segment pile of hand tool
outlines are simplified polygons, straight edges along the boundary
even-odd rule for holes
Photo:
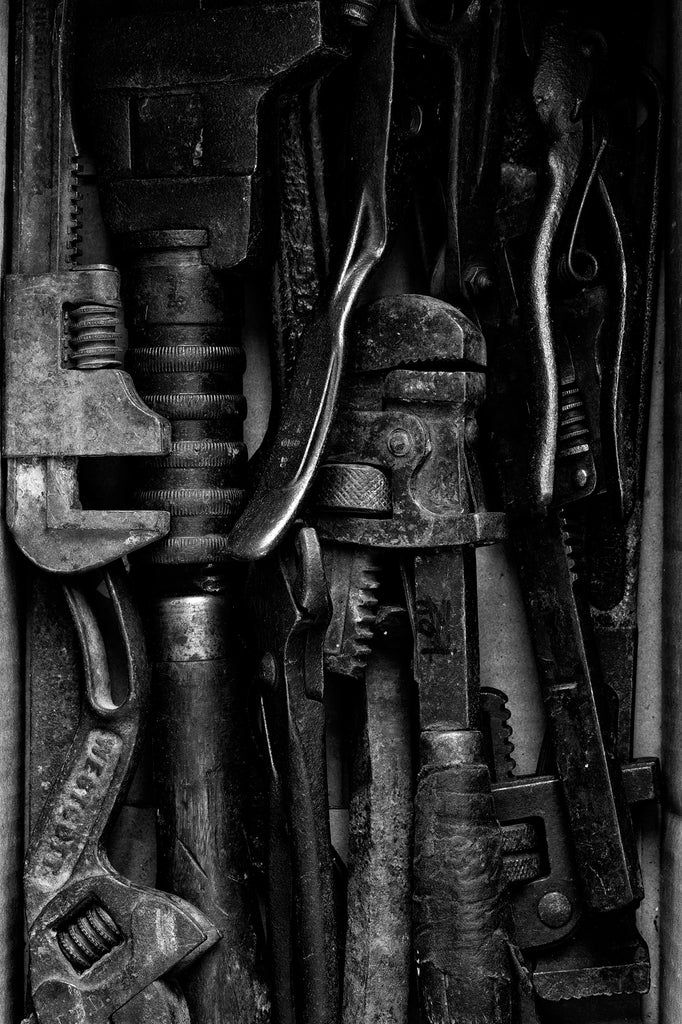
[[[26,579],[26,756],[14,775],[26,788],[23,893],[28,963],[24,1019],[36,1024],[638,1024],[652,968],[636,915],[645,893],[638,858],[637,805],[658,800],[658,762],[633,756],[637,592],[657,262],[663,92],[643,53],[645,11],[557,0],[255,0],[244,4],[205,0],[17,0],[13,224],[4,298],[3,454],[6,460],[6,517]],[[547,723],[534,773],[519,774],[514,758],[515,695],[480,685],[476,548],[504,543],[518,575]],[[272,386],[270,420],[260,448],[246,460],[243,333],[254,305],[266,310]],[[339,764],[348,794],[348,848],[329,827],[330,718],[344,723]],[[15,955],[11,985],[22,988],[22,965]]]

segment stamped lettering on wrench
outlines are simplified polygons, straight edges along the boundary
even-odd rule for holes
[[[88,734],[85,742],[51,807],[51,821],[43,830],[42,837],[35,855],[36,870],[34,874],[35,884],[47,891],[57,890],[67,882],[91,834],[94,824],[108,793],[121,754],[122,740],[117,734],[100,730],[92,730]]]

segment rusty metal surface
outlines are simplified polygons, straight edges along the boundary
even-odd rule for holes
[[[425,1021],[495,1019],[512,1021],[519,1003],[518,982],[509,945],[512,923],[502,860],[502,834],[494,812],[479,722],[478,642],[473,544],[502,538],[501,522],[480,512],[482,498],[475,456],[475,410],[483,399],[485,350],[480,334],[464,315],[443,303],[417,296],[400,296],[376,302],[356,335],[354,349],[355,389],[349,389],[327,455],[333,465],[380,465],[394,497],[389,512],[366,507],[350,518],[344,506],[343,478],[339,477],[336,502],[330,488],[323,494],[321,536],[342,543],[384,547],[415,549],[405,565],[405,599],[410,612],[420,742],[414,824],[413,953],[417,966],[421,1013]],[[380,900],[388,850],[382,856],[367,859],[356,875],[357,899]],[[396,711],[387,698],[382,702],[387,721],[395,721]],[[390,350],[386,342],[392,329],[401,341]],[[375,982],[365,976],[364,989],[373,994]],[[483,528],[466,528],[477,515]],[[399,914],[400,888],[395,892],[395,912]],[[364,676],[369,684],[372,659]]]
[[[79,372],[70,365],[69,350],[64,334],[64,313],[82,307],[110,307],[123,332],[119,274],[112,266],[80,268],[57,276],[9,276],[5,282],[5,341],[7,348],[5,367],[4,444],[6,456],[13,458],[157,454],[168,444],[168,426],[162,418],[153,414],[134,392],[129,376],[118,370],[94,370]]]
[[[386,172],[392,99],[396,13],[393,3],[386,3],[372,29],[357,68],[352,111],[353,128],[349,168],[350,180],[348,204],[350,212],[342,255],[325,286],[325,296],[302,335],[294,374],[279,429],[250,503],[233,530],[229,549],[232,557],[243,559],[260,558],[277,544],[294,519],[315,474],[332,424],[340,386],[347,339],[347,326],[361,288],[382,255],[387,241]]]
[[[89,1020],[105,1023],[113,1013],[175,966],[189,962],[217,941],[218,934],[206,917],[176,897],[134,885],[113,871],[101,844],[113,812],[130,779],[149,695],[149,671],[145,656],[141,625],[120,572],[107,575],[107,584],[117,619],[127,667],[127,693],[115,703],[103,635],[84,590],[74,584],[66,587],[66,598],[80,645],[84,671],[81,715],[76,734],[32,833],[24,870],[24,894],[29,935],[30,991],[37,1022]]]
[[[345,681],[354,707],[350,778],[348,908],[342,1021],[348,1024],[358,1020],[404,1024],[409,1018],[412,917],[411,912],[414,790],[409,683],[406,662],[408,632],[405,610],[383,605],[378,612],[377,636],[361,683]]]
[[[140,401],[128,376],[113,365],[99,370],[100,361],[81,357],[78,346],[96,347],[118,333],[114,351],[123,345],[118,274],[113,267],[78,267],[79,202],[74,176],[79,150],[74,135],[71,106],[74,15],[72,3],[26,4],[20,10],[22,61],[17,79],[20,111],[17,126],[15,229],[11,276],[7,279],[4,314],[5,358],[3,444],[8,463],[7,521],[25,555],[51,571],[77,572],[107,563],[159,537],[168,530],[167,516],[80,510],[75,460],[79,457],[163,452],[168,444],[168,425]],[[104,324],[72,315],[87,310],[105,315]]]
[[[222,933],[220,944],[184,977],[183,986],[195,1024],[223,1019],[265,1021],[271,1013],[267,966],[262,963],[259,913],[244,831],[248,780],[243,657],[235,613],[242,577],[230,562],[228,534],[244,504],[246,479],[242,424],[246,410],[242,390],[243,356],[240,345],[241,281],[222,272],[259,257],[263,244],[264,186],[270,167],[260,131],[267,97],[316,77],[338,57],[329,44],[319,2],[161,11],[151,2],[132,12],[117,4],[86,19],[81,46],[96,57],[83,63],[78,96],[99,168],[99,188],[105,222],[124,250],[124,290],[130,313],[132,372],[147,404],[172,422],[171,448],[167,457],[140,464],[134,483],[135,503],[170,514],[170,536],[136,564],[138,586],[149,590],[149,629],[154,655],[155,712],[153,728],[160,831],[159,862],[161,877],[170,889],[195,901]]]
[[[300,1020],[306,1024],[338,1020],[340,996],[340,973],[327,798],[323,693],[323,642],[329,619],[329,602],[320,547],[315,531],[305,526],[276,554],[252,566],[246,588],[246,602],[252,617],[263,734],[270,777],[268,900],[277,1020]],[[286,819],[286,839],[278,835],[278,817]]]
[[[339,1024],[552,1024],[639,1020],[653,965],[635,922],[642,891],[636,837],[637,805],[658,800],[658,763],[632,757],[639,551],[663,125],[662,87],[641,65],[640,27],[647,17],[608,5],[463,0],[443,9],[420,0],[294,0],[249,3],[23,0],[19,5],[13,271],[6,283],[4,451],[8,461],[7,519],[23,556],[67,580],[66,604],[38,574],[31,601],[26,903],[31,961],[29,1020],[128,1024]],[[514,706],[501,690],[480,694],[475,547],[508,539],[513,549],[549,727],[533,774],[518,774],[514,759]],[[148,681],[145,640],[153,661],[151,734],[158,841],[126,879],[109,865],[104,843],[137,753]],[[262,446],[248,467],[243,435],[243,298],[257,288],[272,354],[272,416]],[[129,556],[132,583],[147,615],[143,630],[114,570],[108,582],[118,627],[102,633],[84,571]],[[331,844],[327,757],[337,748],[350,797],[348,863]],[[101,257],[82,262],[82,182],[103,214]],[[106,683],[126,662],[129,684],[111,700]],[[339,707],[325,712],[325,671]],[[156,867],[169,896],[146,887]],[[126,816],[152,823],[147,803]],[[127,863],[120,830],[111,849]]]

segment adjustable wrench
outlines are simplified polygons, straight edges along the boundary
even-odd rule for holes
[[[220,936],[205,916],[177,897],[135,885],[116,872],[109,863],[102,843],[117,805],[131,777],[149,693],[149,675],[140,623],[120,569],[112,569],[105,576],[127,665],[128,692],[121,704],[114,703],[103,635],[83,589],[73,582],[64,587],[82,652],[86,680],[81,719],[70,750],[34,830],[26,858],[24,875],[33,1019],[41,1024],[103,1024],[145,990],[175,967],[188,965],[216,942]],[[162,989],[157,988],[141,997],[159,1008],[166,998]]]

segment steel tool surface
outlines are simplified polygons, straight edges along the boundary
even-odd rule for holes
[[[269,849],[267,871],[267,897],[275,986],[275,1014],[277,1021],[330,1022],[338,1020],[340,967],[327,796],[322,648],[329,617],[329,603],[320,548],[314,530],[302,526],[276,553],[251,567],[244,599],[253,622],[254,654],[258,664],[256,681],[269,776]],[[277,834],[284,819],[286,838]]]
[[[77,572],[113,561],[164,534],[169,526],[165,512],[84,509],[79,499],[78,460],[83,457],[159,454],[168,448],[168,424],[142,402],[122,368],[126,339],[120,296],[120,279],[114,266],[80,264],[80,239],[82,230],[79,185],[80,145],[75,136],[72,106],[75,12],[72,2],[41,3],[27,0],[19,6],[18,98],[12,274],[6,279],[4,312],[5,358],[3,449],[8,459],[7,521],[21,550],[37,565],[56,572]]]
[[[637,918],[644,893],[638,859],[638,805],[658,800],[658,762],[633,756],[638,577],[665,112],[662,85],[643,63],[649,12],[608,1],[416,0],[17,0],[13,227],[4,292],[3,453],[7,460],[6,519],[27,572],[25,867],[28,1024],[450,1024],[644,1024],[641,1000],[654,973]],[[476,548],[506,542],[515,567],[539,679],[534,712],[546,711],[546,735],[529,774],[518,771],[519,693],[480,685]],[[249,462],[244,437],[244,342],[257,332],[270,357],[272,385],[259,376],[256,406],[272,408],[263,439]],[[666,732],[669,816],[663,933],[675,953],[675,733]],[[10,643],[10,706],[0,751],[20,751],[19,696]],[[674,958],[664,950],[663,1020],[675,1017]],[[674,557],[668,590],[667,655],[675,683]],[[675,556],[675,451],[669,470],[667,545]],[[0,918],[7,939],[20,933],[9,903]],[[138,851],[126,859],[121,835]]]
[[[518,999],[511,919],[502,862],[502,835],[495,815],[480,726],[474,544],[499,540],[504,534],[504,518],[481,510],[477,468],[473,456],[476,410],[484,394],[485,348],[481,333],[461,312],[441,301],[418,295],[403,295],[376,301],[366,311],[353,348],[354,390],[347,390],[316,490],[320,536],[335,542],[400,550],[405,560],[406,595],[414,639],[413,669],[419,718],[418,780],[415,801],[413,940],[422,1014],[425,1021],[514,1020]]]
[[[244,834],[247,727],[242,655],[234,610],[242,576],[228,561],[229,532],[244,505],[246,452],[241,435],[246,403],[242,394],[241,283],[223,272],[257,256],[265,172],[259,154],[263,101],[269,91],[319,75],[330,55],[318,1],[274,5],[218,6],[205,10],[161,10],[153,3],[93,14],[86,36],[91,50],[80,95],[98,165],[104,219],[125,253],[125,285],[131,328],[130,367],[147,404],[172,422],[170,455],[143,465],[135,483],[135,503],[170,514],[171,532],[136,569],[139,586],[147,588],[155,696],[153,729],[159,810],[159,862],[164,885],[203,908],[223,935],[220,944],[182,980],[194,1022],[267,1020],[270,998],[258,947],[260,927]]]
[[[103,837],[132,774],[149,696],[149,675],[140,620],[129,595],[123,573],[110,571],[106,577],[126,662],[128,691],[119,704],[115,702],[104,639],[83,587],[73,582],[66,586],[66,596],[80,643],[84,669],[84,691],[80,722],[71,747],[33,832],[25,863],[24,886],[27,919],[31,1000],[35,1020],[43,1024],[57,1022],[108,1023],[114,1013],[175,967],[186,965],[213,945],[220,936],[208,918],[177,897],[135,885],[113,870],[104,851]],[[159,999],[147,994],[152,1006]]]

